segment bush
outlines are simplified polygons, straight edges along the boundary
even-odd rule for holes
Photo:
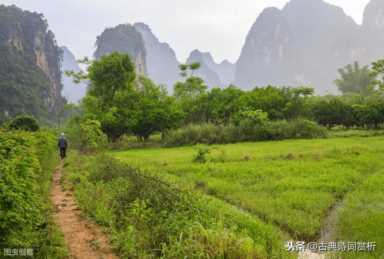
[[[197,153],[193,160],[193,162],[198,163],[206,163],[207,159],[206,160],[206,155],[209,154],[209,149],[203,148],[199,148]]]
[[[84,120],[78,117],[74,117],[68,124],[65,131],[66,131],[68,136],[69,140],[71,146],[75,147],[83,152],[92,152],[97,151],[103,148],[107,145],[108,141],[106,136],[103,132],[101,128],[101,124],[99,121],[95,120],[88,119]]]
[[[101,123],[99,122],[100,121],[87,119],[88,120],[86,120],[80,124],[80,133],[79,131],[80,137],[80,143],[81,143],[80,147],[82,151],[95,151],[100,149],[106,146],[107,142],[107,137],[103,132],[101,128]]]
[[[25,116],[20,116],[16,117],[9,123],[8,128],[12,130],[22,130],[26,131],[35,132],[39,130],[39,125],[36,119],[32,118],[34,117],[23,115]]]
[[[9,248],[17,248],[22,247],[34,249],[34,255],[37,258],[51,258],[54,254],[56,258],[64,257],[65,253],[62,241],[54,228],[50,218],[50,203],[48,199],[50,183],[52,173],[55,161],[54,150],[56,147],[55,137],[51,133],[47,132],[29,133],[25,132],[0,132],[0,241],[0,247]]]
[[[173,130],[166,132],[163,137],[163,145],[168,146],[194,145],[199,143],[204,144],[227,143],[231,141],[232,137],[228,135],[227,127],[210,124],[195,125],[191,124],[185,127]]]
[[[238,126],[219,126],[210,124],[196,125],[190,125],[186,127],[170,131],[165,134],[163,140],[163,146],[176,146],[202,144],[219,144],[232,143],[246,141],[255,141],[278,140],[298,138],[315,138],[326,137],[327,133],[326,129],[312,121],[301,119],[289,121],[282,120],[278,121],[269,121],[257,124],[252,127],[248,124],[241,124]]]

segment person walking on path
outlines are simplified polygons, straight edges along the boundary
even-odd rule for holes
[[[60,151],[60,155],[61,159],[64,159],[66,156],[66,152],[68,145],[68,143],[65,137],[65,134],[63,133],[62,132],[58,141],[58,146]]]

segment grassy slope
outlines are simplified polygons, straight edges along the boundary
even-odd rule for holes
[[[384,193],[380,188],[381,170],[384,164],[384,137],[361,138],[357,137],[336,139],[304,140],[210,146],[210,152],[207,156],[208,163],[200,164],[192,162],[199,147],[185,147],[181,148],[133,150],[122,152],[113,152],[114,156],[136,166],[152,172],[173,174],[189,184],[198,186],[206,192],[245,209],[269,222],[276,224],[296,238],[309,241],[318,239],[321,226],[329,210],[336,201],[345,199],[345,206],[342,211],[337,234],[341,240],[352,240],[381,241],[384,234],[384,227],[379,225],[382,221]],[[378,254],[384,250],[378,246]]]

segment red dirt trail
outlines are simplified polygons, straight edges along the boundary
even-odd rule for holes
[[[74,259],[112,259],[119,258],[113,253],[106,236],[100,228],[100,227],[89,221],[84,219],[80,216],[81,212],[76,203],[71,190],[65,190],[63,186],[62,173],[63,162],[55,170],[53,178],[51,193],[51,199],[54,206],[54,220],[61,230],[70,254],[69,258]]]

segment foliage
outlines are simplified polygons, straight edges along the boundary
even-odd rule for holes
[[[54,157],[56,144],[54,137],[50,132],[43,132],[31,133],[18,131],[20,132],[0,132],[0,223],[0,246],[4,248],[13,248],[18,247],[33,248],[35,258],[46,258],[51,257],[60,258],[64,258],[66,254],[64,247],[64,242],[53,225],[50,215],[50,203],[48,199],[50,187],[51,175],[55,161]]]
[[[209,149],[205,148],[199,148],[195,157],[194,156],[193,162],[198,163],[203,163],[207,162],[206,155],[209,154]]]
[[[150,80],[142,76],[136,78],[135,68],[128,55],[116,53],[104,56],[99,60],[91,62],[88,68],[88,74],[73,74],[73,76],[79,80],[84,79],[89,79],[90,83],[90,87],[86,97],[84,98],[83,103],[85,114],[83,119],[95,119],[100,121],[103,132],[107,135],[110,140],[115,141],[125,134],[134,134],[141,140],[147,140],[152,133],[164,131],[177,125],[181,117],[181,112],[174,103],[174,99],[168,96],[165,90],[156,85]]]
[[[268,114],[264,112],[261,110],[246,110],[238,113],[236,118],[234,120],[234,124],[237,126],[244,128],[253,128],[258,126],[263,125],[268,121]]]
[[[384,123],[384,100],[381,93],[375,93],[370,96],[351,101],[342,97],[337,97],[323,98],[311,104],[311,110],[313,118],[320,124],[328,127],[341,126],[349,128],[355,126],[363,128],[377,128]]]
[[[27,116],[25,115],[23,116],[18,116],[13,119],[9,122],[8,127],[9,129],[14,130],[22,130],[27,131],[34,132],[39,130],[39,125],[36,119],[31,116]]]
[[[163,143],[164,146],[176,146],[202,144],[218,144],[233,143],[245,141],[254,141],[277,140],[297,138],[320,138],[326,136],[326,130],[312,121],[301,119],[288,121],[265,121],[252,127],[247,124],[235,127],[233,126],[218,126],[211,124],[193,125],[189,125],[183,128],[172,130],[164,134]]]
[[[357,61],[352,65],[351,63],[344,68],[338,70],[340,78],[334,81],[340,91],[344,94],[351,93],[357,93],[366,96],[372,93],[374,89],[373,84],[375,77],[371,72],[368,66],[361,67]]]
[[[57,110],[63,106],[65,101],[60,95],[61,86],[60,59],[61,52],[55,41],[53,33],[48,30],[47,22],[41,14],[21,10],[15,6],[8,6],[0,5],[0,12],[0,87],[1,91],[0,98],[0,122],[21,114],[26,114],[31,115],[43,121],[54,121]],[[46,74],[37,64],[36,48],[38,48],[45,56],[51,75]],[[56,84],[55,89],[53,84]]]
[[[80,123],[80,125],[79,138],[81,143],[79,148],[83,151],[92,151],[101,150],[101,149],[106,147],[107,142],[107,138],[106,136],[102,131],[100,121],[88,119]]]
[[[373,83],[373,85],[378,87],[381,91],[382,90],[384,89],[384,60],[378,60],[372,64],[372,76],[376,79]]]
[[[323,99],[313,104],[312,108],[312,112],[313,116],[318,123],[325,126],[329,127],[333,127],[337,125],[343,125],[347,127],[351,127],[351,126],[355,125],[355,118],[352,106],[344,102],[339,98],[332,98],[328,100]]]
[[[144,77],[140,77],[141,88],[139,90],[139,95],[136,114],[135,115],[135,120],[132,126],[132,132],[142,140],[147,140],[154,132],[162,132],[168,129],[170,129],[178,125],[182,117],[182,113],[174,103],[174,99],[168,96],[165,90],[157,86],[150,80]]]
[[[197,62],[189,64],[180,64],[179,67],[180,71],[180,75],[183,77],[192,77],[194,72],[194,71],[198,70],[201,66],[201,64]]]

